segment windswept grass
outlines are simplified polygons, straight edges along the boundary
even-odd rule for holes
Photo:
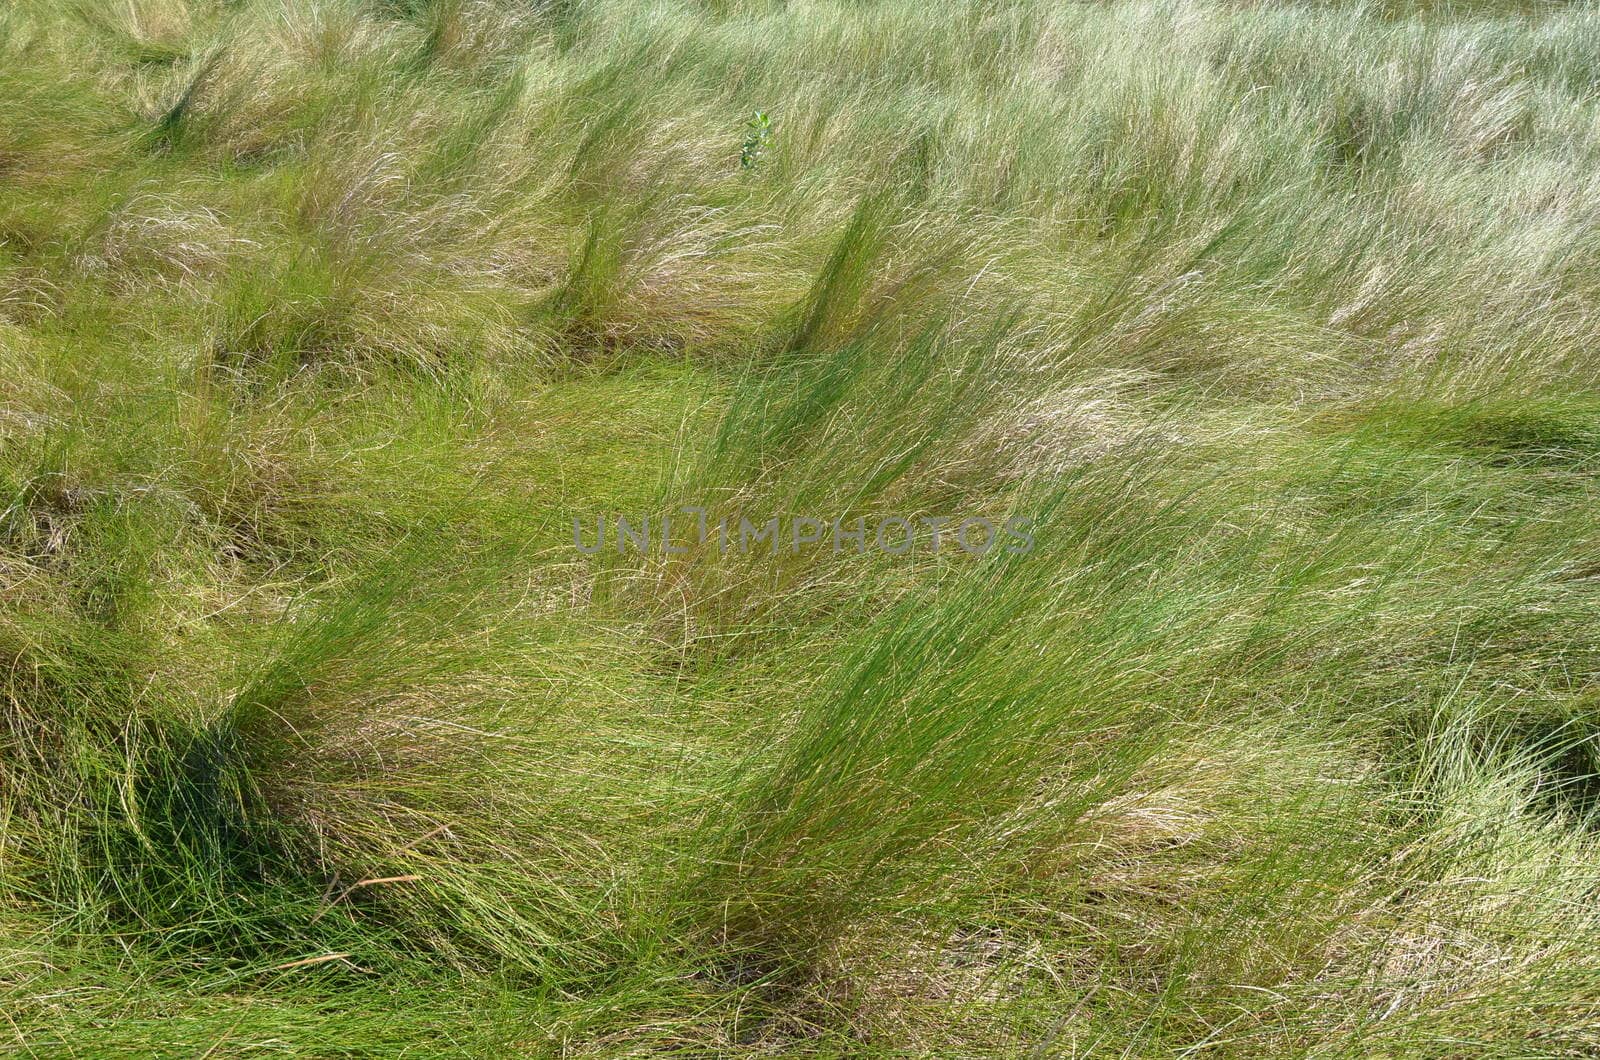
[[[0,1042],[29,1055],[1592,1056],[1600,1047],[1600,595],[1600,361],[1600,11],[1592,3],[828,2],[597,0],[16,0],[0,9],[0,985]],[[729,549],[693,529],[817,519],[821,543]],[[833,548],[831,522],[910,520],[918,548]],[[969,517],[1025,520],[1032,550],[952,546]],[[619,516],[656,530],[653,549],[575,548]],[[936,552],[923,520],[951,518]]]

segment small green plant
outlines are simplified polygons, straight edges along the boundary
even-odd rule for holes
[[[757,166],[772,140],[770,115],[765,111],[757,110],[746,124],[747,133],[741,149],[740,162],[742,170],[752,170]]]

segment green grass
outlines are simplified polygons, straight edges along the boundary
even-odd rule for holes
[[[1600,359],[1600,11],[1592,3],[836,2],[597,0],[16,0],[0,11],[0,1040],[8,1054],[48,1056],[1590,1056],[1600,1049]],[[1031,553],[767,551],[579,552],[572,520],[686,518],[686,504],[721,519],[1029,518]],[[759,152],[746,150],[755,112],[771,115]]]

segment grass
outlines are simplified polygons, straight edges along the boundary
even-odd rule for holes
[[[1592,1056],[1599,1049],[1600,537],[1600,285],[1600,12],[1590,3],[834,2],[407,0],[16,0],[0,9],[0,676],[0,1041],[16,1055]],[[728,550],[686,537],[684,552],[574,549],[573,520],[692,521],[719,521],[1027,518],[1032,551]]]

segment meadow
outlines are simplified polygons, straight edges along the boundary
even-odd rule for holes
[[[0,0],[0,1051],[19,1056],[1589,1057],[1600,1049],[1600,5],[1388,0]],[[598,519],[694,521],[716,522],[1022,520],[1032,548],[722,548],[698,534],[675,549],[586,548]]]

